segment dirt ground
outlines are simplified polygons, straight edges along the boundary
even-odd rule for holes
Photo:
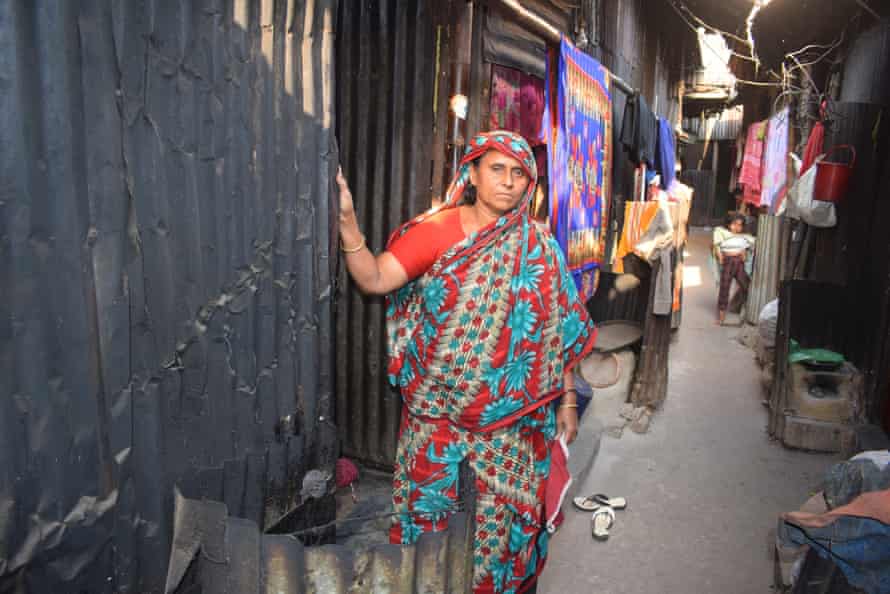
[[[773,573],[772,546],[778,513],[798,508],[818,486],[825,471],[839,456],[792,451],[770,440],[766,432],[767,413],[752,352],[736,340],[740,329],[715,326],[716,285],[707,264],[708,231],[694,231],[688,248],[684,318],[671,349],[669,394],[663,408],[654,416],[649,433],[641,436],[626,429],[619,439],[604,432],[592,470],[581,487],[582,492],[626,496],[630,506],[619,512],[609,540],[601,543],[591,538],[589,516],[566,506],[566,523],[552,539],[550,559],[540,582],[538,593],[566,594],[575,593],[625,594],[660,593],[770,593]],[[619,403],[598,402],[595,396],[593,412],[607,427]]]

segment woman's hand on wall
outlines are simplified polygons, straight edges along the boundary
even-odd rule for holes
[[[337,172],[336,181],[338,185],[340,197],[339,201],[340,205],[340,210],[339,214],[341,222],[354,220],[355,216],[355,210],[353,198],[346,179],[340,167]]]

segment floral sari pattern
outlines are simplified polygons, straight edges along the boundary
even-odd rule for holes
[[[498,150],[520,161],[532,181],[517,208],[450,249],[425,274],[390,297],[387,304],[389,350],[388,373],[391,382],[400,389],[404,403],[397,452],[393,500],[399,514],[391,532],[391,541],[412,544],[421,533],[445,529],[449,514],[458,504],[460,462],[467,459],[476,474],[477,492],[474,587],[475,592],[516,592],[542,569],[546,557],[548,536],[543,527],[542,500],[549,464],[549,443],[557,436],[553,399],[561,393],[564,372],[591,350],[596,335],[556,241],[530,221],[528,210],[536,183],[535,159],[524,139],[509,132],[494,132],[474,137],[442,208],[456,208],[468,183],[470,162],[491,150]],[[390,243],[412,226],[422,223],[431,213],[415,218],[393,234]]]

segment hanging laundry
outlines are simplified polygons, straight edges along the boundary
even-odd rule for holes
[[[659,211],[659,202],[626,201],[624,207],[624,223],[617,250],[614,256],[613,273],[624,273],[623,257],[633,252],[634,248],[643,236],[647,232]]]
[[[743,201],[756,206],[760,206],[760,198],[762,178],[762,169],[764,145],[766,136],[767,122],[763,121],[749,125],[747,139],[745,144],[743,160],[739,177],[739,182],[743,189]]]
[[[825,131],[825,127],[821,119],[813,127],[808,138],[804,152],[800,172],[800,177],[815,163],[816,159],[823,151]],[[824,118],[825,105],[823,104],[820,115]]]
[[[773,213],[784,198],[788,179],[787,172],[789,117],[789,111],[786,107],[770,118],[767,132],[763,158],[763,170],[760,206],[767,206]]]
[[[675,157],[676,148],[675,150],[674,132],[669,122],[663,118],[658,118],[658,128],[656,161],[655,166],[661,176],[661,184],[662,188],[669,190],[675,179],[676,174],[675,169],[676,162]]]
[[[520,80],[520,99],[521,103],[520,116],[520,128],[519,133],[528,140],[533,147],[542,144],[541,137],[541,129],[545,103],[544,80],[534,76],[522,73]]]
[[[555,118],[549,112],[544,115],[545,132],[548,137],[550,216],[551,231],[566,255],[568,266],[584,299],[590,298],[595,291],[598,272],[603,263],[606,243],[612,155],[611,102],[608,70],[563,38],[557,64],[558,85],[556,103],[545,102],[555,107]],[[554,66],[548,62],[548,69]]]
[[[541,126],[544,109],[544,84],[543,80],[508,67],[493,64],[492,71],[489,127],[494,130],[506,130],[521,134],[532,146],[541,145]]]
[[[672,275],[673,269],[671,259],[672,249],[675,245],[676,230],[673,221],[677,214],[677,204],[672,204],[665,200],[655,200],[644,202],[626,202],[624,226],[612,271],[620,274],[625,272],[624,257],[632,253],[651,265],[658,259],[660,264],[655,280],[655,291],[653,309],[654,315],[667,315],[673,310],[674,296],[672,288]]]
[[[492,65],[492,73],[490,110],[490,118],[489,127],[493,130],[506,130],[519,133],[520,129],[521,109],[521,71],[498,65]]]
[[[642,94],[638,94],[627,101],[622,121],[620,140],[632,162],[637,164],[644,163],[651,167],[655,167],[655,158],[657,147],[658,123]]]

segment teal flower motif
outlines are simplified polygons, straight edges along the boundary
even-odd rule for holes
[[[400,371],[398,381],[399,386],[403,387],[407,386],[410,382],[414,380],[416,376],[413,369],[411,365],[407,363],[405,363]]]
[[[397,309],[402,307],[409,298],[413,292],[415,284],[413,282],[406,285],[397,291],[396,291],[392,300],[392,305],[391,309]]]
[[[512,331],[514,340],[525,338],[531,334],[537,321],[537,315],[532,309],[531,304],[525,301],[519,301],[516,305],[510,315],[507,325]]]
[[[510,398],[501,398],[488,404],[485,408],[481,417],[481,421],[483,425],[487,425],[510,415],[521,409],[523,405],[521,400]]]
[[[509,548],[511,553],[516,554],[520,553],[526,548],[532,537],[532,533],[526,533],[519,522],[514,522],[511,526],[510,533]]]
[[[518,274],[514,276],[511,282],[511,286],[514,291],[523,289],[535,292],[539,290],[540,280],[545,270],[543,264],[531,264],[520,270]]]
[[[504,367],[504,374],[506,378],[506,392],[519,391],[523,390],[531,373],[535,357],[533,352],[528,351],[521,353],[515,358],[507,363]]]
[[[433,324],[428,320],[424,320],[423,325],[423,337],[427,340],[431,340],[437,336],[437,330]]]
[[[537,549],[539,553],[542,558],[547,556],[548,552],[549,544],[549,534],[547,531],[543,531],[538,535],[537,545]]]
[[[422,494],[415,503],[415,510],[429,515],[432,520],[436,521],[447,515],[453,506],[451,499],[446,495],[440,492],[428,492],[424,489],[421,489]]]
[[[488,363],[483,365],[482,374],[482,378],[485,383],[488,384],[490,390],[495,398],[500,397],[500,384],[504,374],[504,371],[500,368],[494,368]]]
[[[583,329],[583,325],[578,312],[572,311],[564,320],[562,326],[563,344],[568,345],[572,345],[577,341],[581,334]]]
[[[407,514],[403,514],[399,516],[399,521],[401,526],[402,540],[402,544],[414,544],[417,540],[422,532],[422,530],[416,523],[411,515]]]
[[[425,307],[429,311],[434,314],[438,313],[444,305],[447,295],[447,289],[443,280],[439,278],[434,278],[426,286],[423,293]]]
[[[427,458],[432,462],[440,464],[459,464],[466,454],[468,447],[457,443],[451,443],[444,447],[440,456],[436,454],[433,444],[430,444],[427,453]]]
[[[514,559],[508,559],[506,562],[494,561],[491,568],[492,577],[495,591],[499,592],[503,591],[505,581],[512,572]]]

